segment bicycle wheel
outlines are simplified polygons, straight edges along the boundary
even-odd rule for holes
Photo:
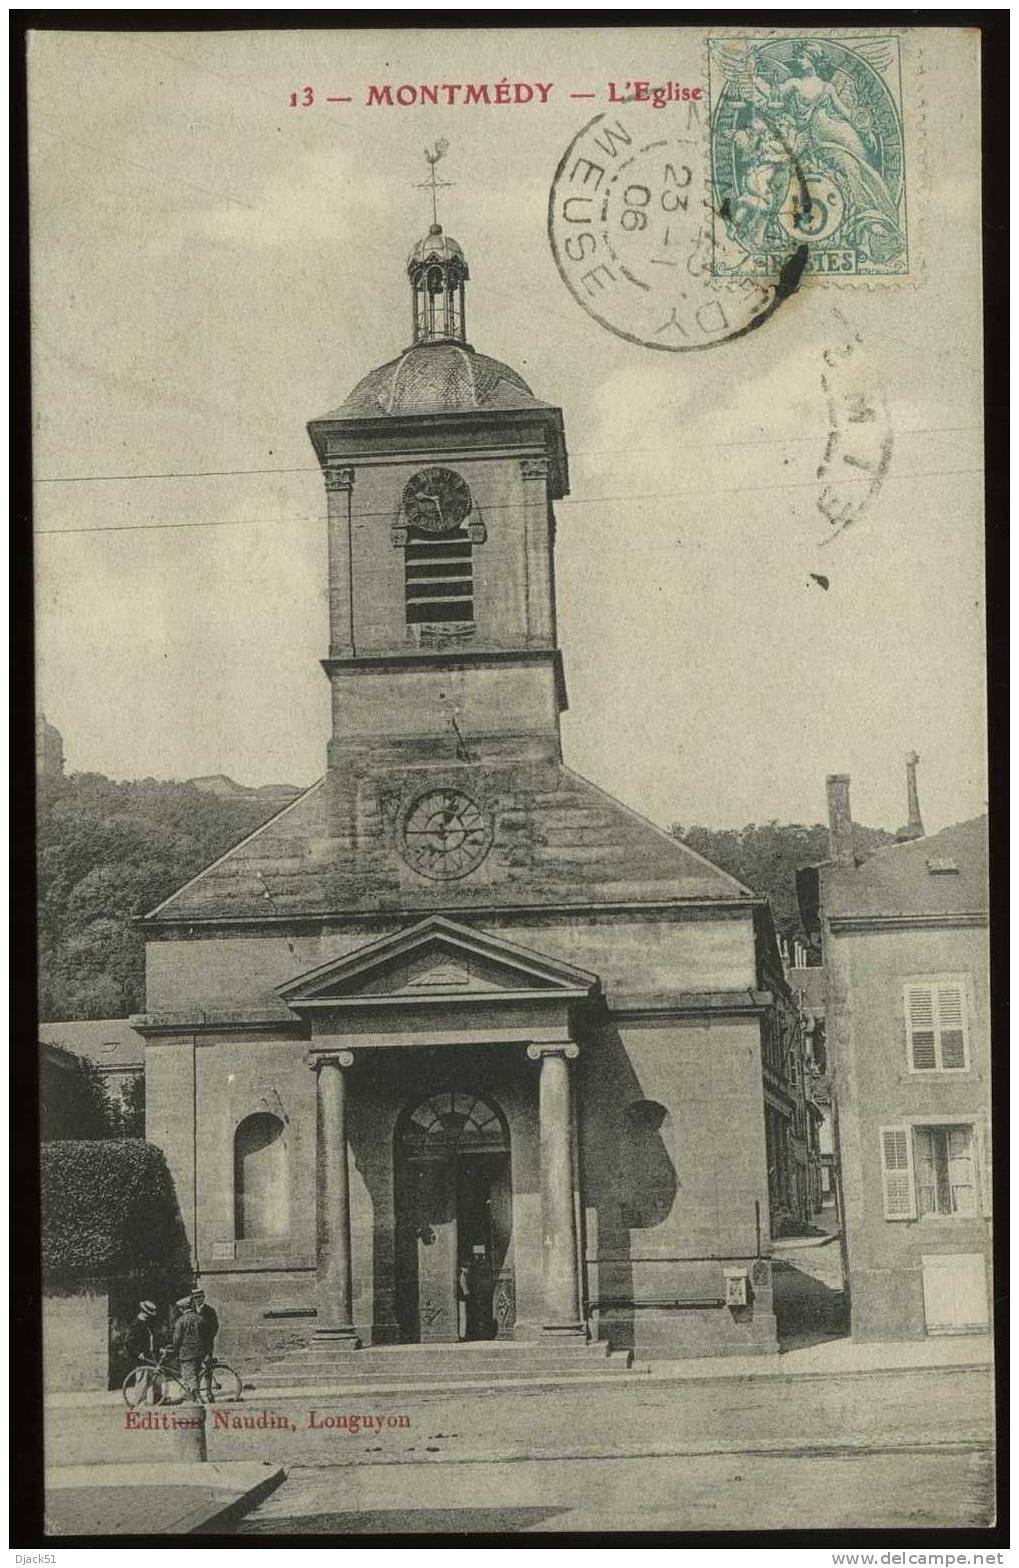
[[[152,1366],[143,1364],[134,1368],[125,1378],[121,1388],[126,1405],[133,1408],[141,1404],[158,1402],[155,1387],[155,1370]]]
[[[242,1389],[241,1377],[228,1364],[217,1361],[213,1365],[209,1382],[206,1386],[211,1388],[211,1401],[216,1402],[234,1402],[240,1400]]]
[[[163,1373],[159,1379],[157,1390],[159,1405],[175,1405],[184,1403],[188,1401],[188,1395],[184,1385],[175,1375],[168,1373]]]

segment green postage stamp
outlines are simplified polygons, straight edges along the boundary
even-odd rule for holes
[[[709,39],[710,150],[713,220],[712,273],[718,277],[774,278],[802,244],[808,247],[805,276],[885,278],[910,274],[900,43],[896,36],[836,38],[800,37]]]

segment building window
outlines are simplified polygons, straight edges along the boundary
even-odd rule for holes
[[[260,1112],[247,1117],[237,1127],[234,1140],[235,1236],[237,1240],[284,1238],[289,1234],[289,1200],[288,1159],[284,1125],[275,1115]]]
[[[967,1070],[969,1062],[964,983],[960,980],[939,981],[928,983],[906,985],[904,995],[909,1067],[911,1072],[942,1072]]]
[[[967,1126],[919,1127],[914,1130],[915,1147],[914,1151],[919,1215],[972,1216],[976,1214],[976,1201],[972,1129]]]
[[[903,1220],[932,1217],[971,1217],[977,1214],[976,1170],[973,1126],[966,1124],[884,1126],[880,1131],[884,1215],[886,1219]]]
[[[452,622],[469,623],[474,620],[472,542],[467,529],[462,527],[440,539],[411,527],[405,546],[405,582],[406,620],[409,625]]]

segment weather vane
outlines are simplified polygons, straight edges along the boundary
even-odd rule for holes
[[[438,179],[436,171],[436,165],[446,153],[449,145],[447,139],[441,138],[435,144],[434,152],[425,147],[425,157],[429,165],[430,176],[428,180],[417,184],[415,188],[425,189],[431,192],[433,216],[433,223],[438,225],[437,210],[437,189],[442,188],[451,188],[453,183]]]

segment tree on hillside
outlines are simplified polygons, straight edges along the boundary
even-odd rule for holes
[[[769,896],[779,936],[807,941],[801,925],[796,897],[795,874],[798,867],[822,862],[828,858],[828,828],[822,825],[779,824],[773,821],[766,824],[749,824],[741,828],[713,829],[700,826],[684,827],[675,823],[670,830],[673,835],[735,877],[756,894]],[[855,841],[860,852],[866,854],[894,841],[894,835],[879,829],[870,829],[854,824]]]
[[[278,802],[226,799],[189,785],[151,780],[119,784],[99,774],[80,774],[41,783],[38,804],[37,854],[40,986],[40,1015],[43,1020],[122,1017],[144,1006],[144,940],[132,923],[278,810]]]

